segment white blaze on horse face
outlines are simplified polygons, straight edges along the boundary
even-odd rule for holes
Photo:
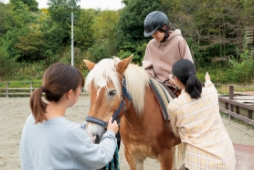
[[[96,99],[96,101],[99,96],[100,91],[102,87],[101,87],[97,90],[97,94]]]
[[[98,84],[97,84],[99,87],[97,91],[97,92],[96,101],[99,96],[100,92],[103,87],[106,87],[106,81],[105,80],[101,80],[101,82],[100,80]],[[95,107],[95,106],[94,105],[94,107]]]
[[[97,92],[96,99],[97,100],[100,94],[100,92],[103,87],[99,87],[101,88],[98,88]],[[92,110],[94,111],[95,107],[96,109],[96,104],[94,105]]]
[[[97,91],[96,101],[98,99],[101,88],[101,86]],[[96,107],[96,105],[97,104],[93,105],[93,110],[92,108],[93,112]]]

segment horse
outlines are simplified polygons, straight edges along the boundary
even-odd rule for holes
[[[162,170],[166,170],[179,169],[183,164],[183,152],[184,148],[181,143],[180,138],[176,137],[173,133],[170,125],[167,127],[158,102],[149,84],[149,76],[143,68],[132,63],[132,56],[121,60],[117,57],[102,59],[96,64],[88,60],[83,60],[90,71],[86,77],[85,88],[88,92],[90,97],[90,107],[87,119],[87,131],[96,136],[96,141],[99,142],[106,128],[107,122],[113,115],[113,119],[121,118],[120,125],[120,133],[122,141],[124,145],[124,153],[131,170],[142,170],[144,161],[147,157],[158,160]]]

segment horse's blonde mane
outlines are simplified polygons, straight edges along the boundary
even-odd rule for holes
[[[116,57],[112,58],[114,59],[104,59],[99,62],[95,66],[89,73],[86,78],[85,89],[89,91],[91,84],[94,83],[94,84],[97,88],[104,87],[108,90],[107,83],[109,81],[111,81],[115,87],[117,95],[120,97],[120,92],[121,88],[120,83],[118,79],[118,74],[116,70],[116,67],[120,59]],[[143,68],[133,64],[129,64],[127,68],[124,73],[124,75],[126,79],[126,85],[127,89],[131,96],[132,100],[132,102],[136,111],[139,115],[143,112],[144,107],[145,87],[148,86],[149,77],[148,75]]]
[[[145,99],[145,87],[148,86],[149,78],[148,74],[146,73],[144,69],[138,66],[133,64],[129,64],[129,65],[125,72],[124,73],[126,79],[126,83],[127,89],[131,96],[134,107],[137,113],[140,114],[143,112],[145,102],[144,97]]]

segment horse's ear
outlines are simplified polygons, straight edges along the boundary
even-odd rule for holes
[[[85,60],[83,60],[90,71],[91,70],[94,68],[95,65],[96,64],[88,60],[83,59]]]
[[[117,69],[116,67],[117,72],[118,72],[122,74],[131,62],[132,61],[133,53],[132,55],[125,59],[121,61],[117,64]]]

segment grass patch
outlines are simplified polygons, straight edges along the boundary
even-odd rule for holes
[[[234,92],[244,92],[253,91],[254,93],[254,87],[252,86],[247,86],[235,85],[234,83],[233,87],[234,85]],[[219,94],[228,95],[229,95],[229,85],[221,85],[215,84],[216,87]]]
[[[28,81],[29,80],[25,81],[8,81],[8,87],[11,88],[30,88],[30,84],[32,83],[32,87],[35,88],[37,88],[41,86],[41,82],[43,81],[39,80],[34,80]],[[0,82],[0,88],[6,88],[6,82]]]
[[[29,97],[31,92],[32,91],[35,89],[41,86],[41,80],[35,80],[31,81],[12,81],[8,82],[8,97]],[[0,97],[6,97],[6,82],[0,82]],[[31,89],[31,82],[32,84],[32,90]]]

